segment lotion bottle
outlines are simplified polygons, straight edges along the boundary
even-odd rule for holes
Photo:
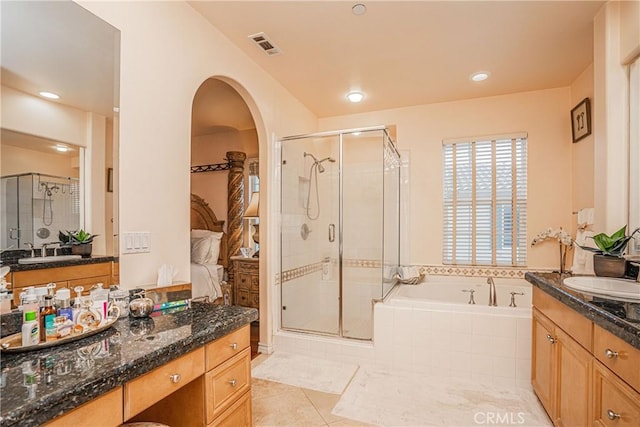
[[[39,323],[37,319],[36,311],[30,311],[25,313],[25,320],[22,325],[22,346],[30,346],[38,344],[40,342]]]

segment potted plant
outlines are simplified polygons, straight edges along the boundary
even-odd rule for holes
[[[87,232],[82,229],[75,231],[58,232],[60,241],[63,245],[70,245],[72,254],[79,255],[83,257],[90,257],[92,250],[92,243],[94,238],[99,236]]]
[[[627,236],[626,233],[626,225],[609,236],[604,233],[600,233],[592,237],[597,247],[595,248],[579,245],[582,249],[594,252],[594,271],[597,276],[614,277],[624,277],[626,260],[623,255],[628,243],[633,236],[640,231],[639,227]]]

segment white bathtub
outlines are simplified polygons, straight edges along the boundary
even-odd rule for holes
[[[444,277],[428,277],[424,283],[419,285],[401,285],[395,288],[385,302],[376,304],[374,311],[374,344],[377,364],[393,370],[418,372],[447,377],[465,378],[488,382],[530,387],[531,341],[531,286],[523,279],[495,279],[498,307],[488,306],[488,286],[485,278]],[[516,297],[516,307],[509,307],[511,292],[525,293]],[[470,293],[461,290],[474,289],[475,305],[468,304]]]
[[[532,295],[530,283],[520,279],[494,279],[498,306],[489,306],[489,286],[486,282],[486,278],[459,278],[443,277],[441,278],[431,278],[419,285],[401,285],[396,287],[387,301],[390,305],[439,310],[461,310],[465,312],[483,312],[497,315],[530,316],[532,303]],[[511,307],[511,292],[515,292],[514,299],[516,307]],[[473,304],[471,300],[471,290],[473,290]]]

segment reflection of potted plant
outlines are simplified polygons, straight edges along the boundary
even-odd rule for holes
[[[626,260],[622,256],[630,239],[640,231],[639,227],[627,236],[626,233],[626,225],[610,236],[604,233],[600,233],[592,237],[597,248],[594,248],[580,245],[581,248],[595,253],[594,258],[594,271],[597,276],[616,277],[624,277]]]
[[[90,257],[92,250],[92,242],[94,238],[99,236],[87,232],[82,229],[74,231],[59,232],[59,238],[61,243],[65,245],[70,245],[72,254],[79,255],[86,257]]]

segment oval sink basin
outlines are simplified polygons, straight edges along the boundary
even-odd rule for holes
[[[18,260],[18,264],[34,264],[55,262],[66,261],[80,259],[82,255],[60,255],[58,256],[35,257],[31,258],[23,258]]]
[[[574,290],[600,297],[608,297],[616,300],[630,302],[640,302],[640,283],[631,280],[601,277],[582,276],[584,277],[570,277],[563,280],[564,285]]]

